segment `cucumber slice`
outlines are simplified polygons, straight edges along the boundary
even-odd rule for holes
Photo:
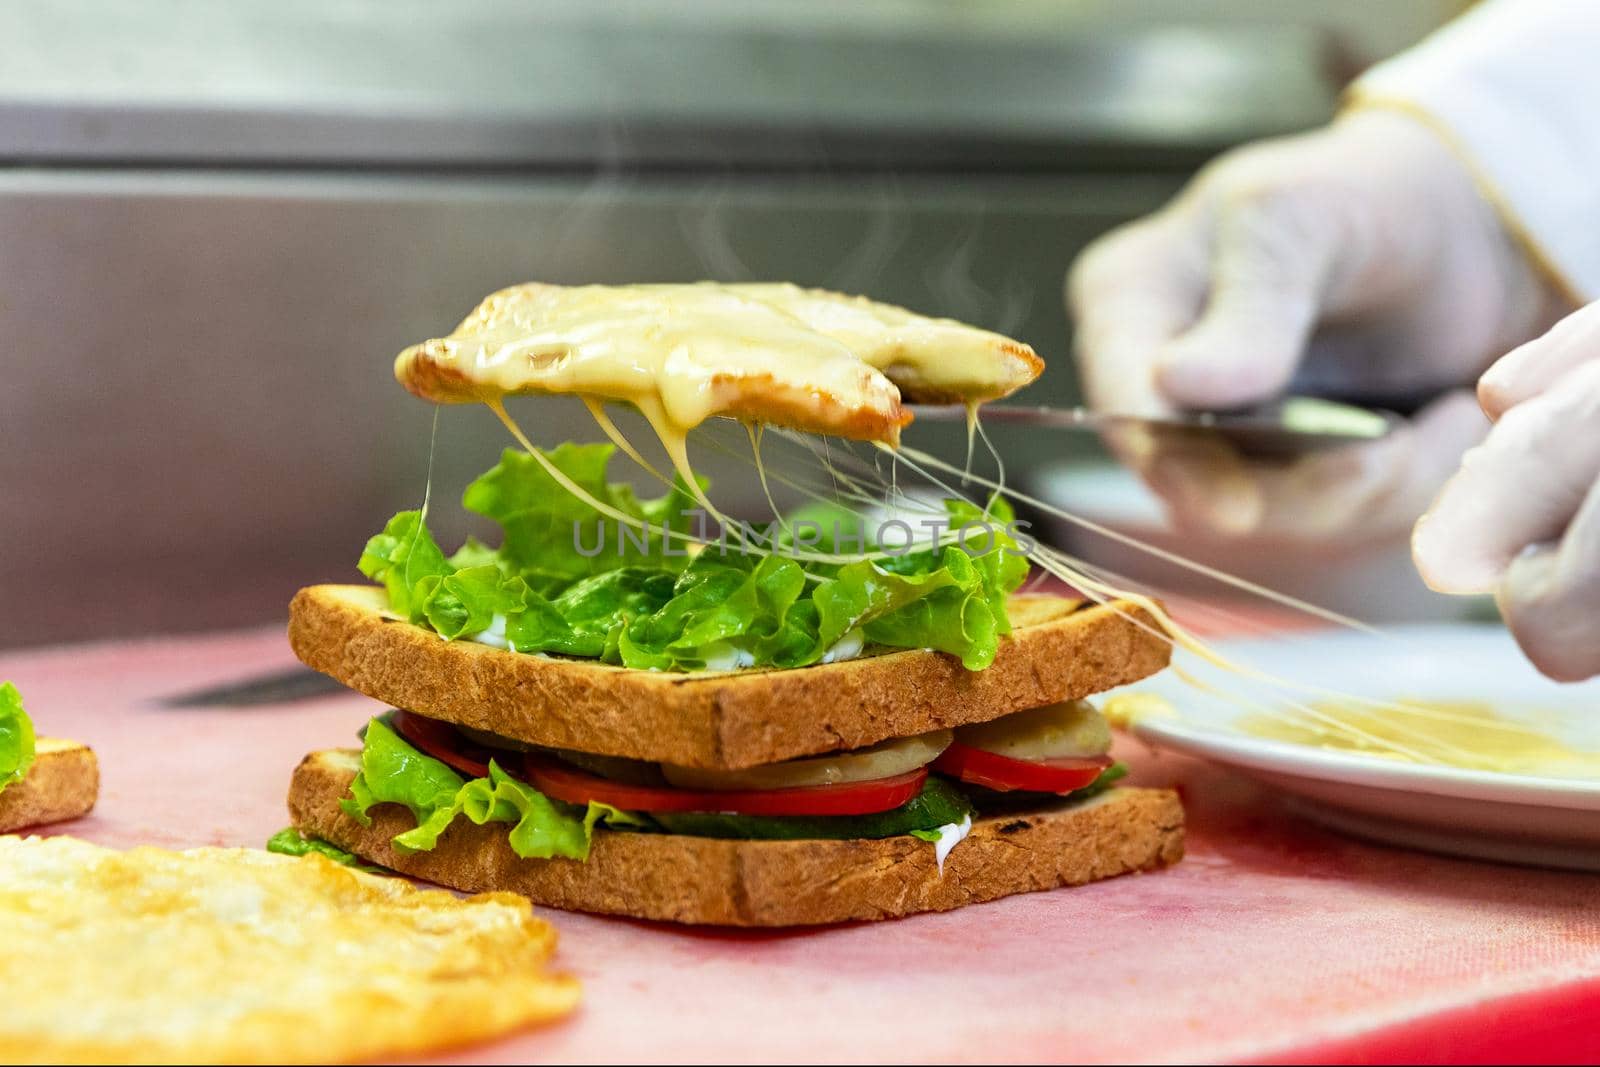
[[[899,808],[884,812],[857,816],[752,816],[710,813],[657,813],[651,817],[668,832],[693,836],[736,839],[789,840],[818,839],[874,839],[908,834],[913,830],[933,830],[948,824],[958,823],[975,811],[961,790],[947,780],[930,776],[918,796]]]

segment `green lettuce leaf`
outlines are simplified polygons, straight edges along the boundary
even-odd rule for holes
[[[35,755],[35,737],[31,721],[23,708],[20,693],[12,683],[8,681],[0,684],[0,790],[10,783],[21,780],[32,765]]]
[[[442,762],[420,752],[398,735],[381,717],[370,721],[365,729],[360,771],[352,782],[350,794],[340,802],[344,811],[363,825],[371,826],[370,809],[380,803],[399,803],[411,810],[417,826],[397,835],[392,843],[404,852],[432,851],[442,833],[461,815],[479,826],[492,822],[510,824],[509,842],[519,857],[545,859],[558,856],[586,860],[596,825],[648,827],[647,819],[595,802],[584,808],[554,800],[510,776],[492,761],[488,777],[467,780]]]
[[[705,670],[714,658],[737,660],[739,651],[749,663],[780,663],[784,658],[807,660],[816,645],[814,614],[790,614],[804,588],[805,574],[794,560],[778,556],[724,555],[710,549],[697,556],[674,582],[670,597],[653,612],[636,616],[619,637],[619,659],[626,666],[644,669],[677,670]]]
[[[677,579],[672,572],[646,567],[623,567],[588,577],[573,584],[551,602],[551,608],[570,630],[570,640],[562,643],[548,636],[539,647],[526,647],[525,624],[514,631],[518,636],[515,646],[524,651],[555,651],[572,655],[591,656],[613,662],[622,661],[619,646],[623,630],[631,620],[655,613],[671,600]],[[552,623],[540,622],[547,632]]]
[[[266,851],[293,856],[301,856],[309,854],[319,854],[345,866],[372,873],[382,873],[383,868],[363,864],[358,856],[320,838],[306,835],[295,827],[286,827],[273,835],[266,843]]]
[[[422,511],[405,511],[395,515],[382,532],[370,538],[358,562],[358,568],[366,577],[382,582],[387,589],[391,609],[415,623],[424,621],[423,598],[417,587],[427,579],[436,579],[452,573],[452,569],[425,524]]]
[[[525,612],[530,597],[535,597],[522,578],[503,574],[497,565],[491,563],[460,569],[451,574],[427,576],[418,583],[415,590],[423,617],[434,630],[448,639],[477,634],[489,628],[497,616],[507,617]]]
[[[1119,761],[1106,768],[1094,782],[1070,794],[1071,798],[1077,800],[1085,799],[1102,793],[1112,787],[1115,783],[1129,774],[1130,770],[1126,764]]]
[[[360,771],[352,782],[351,795],[341,802],[342,810],[363,826],[370,826],[369,809],[379,803],[398,803],[407,807],[420,825],[438,810],[450,806],[466,780],[441,761],[425,755],[405,741],[381,718],[375,718],[365,726]]]
[[[959,655],[967,669],[980,670],[990,665],[998,649],[998,639],[1011,631],[1006,609],[1008,598],[1026,579],[1029,565],[1016,542],[1006,531],[1015,516],[1008,504],[996,494],[985,510],[959,499],[945,500],[949,529],[968,532],[964,542],[883,560],[879,566],[901,576],[943,574],[946,581],[930,587],[924,597],[911,598],[891,611],[868,619],[865,629],[867,639],[887,646],[931,648]]]
[[[606,507],[650,525],[643,534],[598,512],[566,490],[534,456],[512,450],[466,490],[463,504],[500,524],[505,537],[497,550],[472,541],[447,559],[416,512],[402,512],[370,541],[360,561],[362,572],[386,584],[393,610],[451,640],[489,633],[518,651],[586,657],[640,669],[691,671],[745,666],[792,668],[820,662],[841,644],[934,649],[957,655],[970,670],[987,668],[1009,628],[1005,603],[1026,577],[1028,563],[1006,530],[1014,516],[998,496],[984,509],[959,499],[945,502],[951,529],[970,525],[966,544],[947,544],[894,554],[874,544],[860,517],[833,505],[812,506],[756,550],[738,543],[713,545],[692,556],[661,531],[690,532],[693,498],[681,480],[662,498],[641,501],[630,487],[606,481],[614,446],[568,444],[541,454],[556,471]],[[807,547],[880,554],[844,564],[797,560],[782,552],[808,524]]]
[[[688,559],[682,544],[672,544],[662,535],[662,527],[686,533],[693,499],[680,480],[665,497],[641,502],[628,485],[608,483],[606,475],[616,448],[612,444],[565,444],[542,454],[549,463],[592,498],[648,525],[643,531],[603,515],[565,489],[533,455],[508,448],[496,466],[467,487],[462,505],[497,522],[505,533],[500,552],[502,562],[540,590],[647,560],[673,571]]]
[[[499,565],[500,559],[499,550],[486,544],[472,536],[468,536],[462,546],[448,558],[448,562],[456,571],[486,565]]]

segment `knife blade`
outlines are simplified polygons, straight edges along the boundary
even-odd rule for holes
[[[170,708],[227,707],[250,707],[290,703],[348,690],[334,679],[303,666],[297,666],[257,675],[227,683],[163,697],[156,700],[159,706]]]
[[[980,408],[980,418],[986,422],[1113,434],[1141,433],[1160,438],[1211,439],[1227,443],[1243,455],[1264,458],[1293,458],[1310,453],[1383,439],[1404,423],[1396,413],[1311,397],[1290,397],[1274,403],[1249,409],[1219,412],[1186,412],[1154,416],[1073,407],[989,405]],[[969,411],[962,405],[933,406],[912,405],[915,419],[940,422],[967,420]]]

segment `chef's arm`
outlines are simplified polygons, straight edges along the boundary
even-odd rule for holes
[[[1371,69],[1355,83],[1350,94],[1351,109],[1385,108],[1404,112],[1427,124],[1463,161],[1525,251],[1574,305],[1600,297],[1600,4],[1590,0],[1487,0],[1410,50]]]

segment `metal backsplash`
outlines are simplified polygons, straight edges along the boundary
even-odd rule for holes
[[[1197,162],[1226,142],[1320,120],[1335,93],[1314,34],[1219,28],[1001,34],[969,20],[831,22],[784,28],[742,19],[596,24],[562,8],[557,20],[508,4],[177,4],[68,3],[0,6],[0,188],[0,630],[0,645],[277,620],[299,584],[352,578],[359,546],[394,510],[420,502],[432,412],[392,383],[389,361],[404,344],[447,330],[489,290],[518,281],[609,282],[768,278],[839,287],[1014,333],[1034,344],[1052,366],[1030,399],[1073,399],[1059,282],[1070,258],[1092,236],[1163,201]],[[481,409],[443,412],[436,479],[441,521],[465,480],[491,463],[506,437]],[[529,407],[529,428],[545,443],[595,432],[576,405],[554,401]],[[731,507],[754,490],[746,469],[705,456]]]

